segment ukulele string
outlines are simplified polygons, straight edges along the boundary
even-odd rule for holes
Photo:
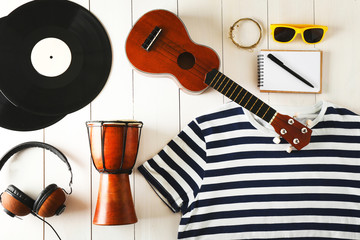
[[[172,58],[168,57],[168,59],[169,59],[177,65],[177,59],[178,57],[182,52],[176,49],[166,42],[167,41],[160,40],[160,41],[162,44],[162,46],[159,46],[159,49],[161,49],[170,54]],[[199,70],[197,67],[198,66],[204,69],[204,68],[199,65],[201,64],[197,62],[191,69],[188,69],[188,72],[196,76],[196,77],[201,79],[204,78],[205,74],[207,71],[204,70],[204,71]],[[173,52],[171,51],[172,49],[173,51]],[[174,52],[176,53],[173,53]]]
[[[161,41],[166,46],[171,49],[175,51],[176,55],[174,53],[173,56],[177,59],[178,55],[184,52],[187,52],[186,49],[185,49],[178,45],[174,42],[167,38],[164,38],[165,41]],[[202,63],[202,61],[197,61],[197,65],[196,63],[193,68],[189,69],[192,70],[194,70],[201,74],[199,77],[203,77],[204,76],[203,74],[208,72],[208,71],[205,64]],[[178,47],[178,49],[175,49],[175,47],[172,47],[168,42],[173,43],[174,46]],[[166,40],[168,41],[167,43]],[[178,61],[174,61],[176,62]],[[201,69],[198,69],[199,68]]]
[[[177,59],[180,54],[184,52],[188,52],[183,48],[168,38],[164,37],[158,39],[157,41],[161,42],[165,46],[167,46],[170,50],[174,50],[175,54],[170,51],[160,47],[160,49],[164,49],[164,51],[168,52],[171,56],[175,58],[175,60],[173,60],[168,57],[171,61],[177,64]],[[188,71],[197,77],[201,79],[203,79],[205,75],[209,70],[204,66],[203,65],[201,61],[198,62]],[[148,26],[153,27],[153,25],[147,22],[144,23],[148,25]],[[199,75],[195,74],[192,70],[196,71],[201,74]],[[180,50],[175,49],[176,46]],[[200,71],[197,67],[201,68],[201,70]],[[169,44],[172,43],[173,47]],[[165,41],[161,40],[164,39]],[[165,54],[162,55],[166,56]]]

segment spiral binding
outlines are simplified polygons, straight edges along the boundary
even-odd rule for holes
[[[263,83],[264,77],[264,56],[263,54],[259,54],[257,57],[258,74],[258,87],[262,87],[264,82]]]

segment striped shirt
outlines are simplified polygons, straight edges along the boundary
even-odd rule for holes
[[[182,216],[178,232],[178,239],[214,239],[218,240],[235,239],[360,239],[360,117],[355,113],[326,102],[322,102],[308,109],[302,109],[297,119],[301,121],[312,119],[312,135],[310,144],[299,151],[295,150],[289,154],[285,150],[289,144],[282,139],[280,144],[273,143],[273,139],[276,135],[271,126],[231,101],[212,112],[197,118],[190,123],[155,156],[139,167],[140,171],[164,202],[175,212],[181,211]]]

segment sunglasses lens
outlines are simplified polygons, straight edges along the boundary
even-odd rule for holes
[[[309,43],[315,43],[319,42],[322,38],[324,34],[324,33],[323,29],[318,28],[314,28],[312,29],[308,29],[304,31],[304,36],[303,34],[305,41],[307,41]]]
[[[274,29],[274,36],[275,40],[276,40],[280,42],[287,42],[291,40],[294,36],[295,34],[295,30],[290,28],[284,27],[278,27]]]

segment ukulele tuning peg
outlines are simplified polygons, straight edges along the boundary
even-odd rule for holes
[[[291,153],[294,149],[291,145],[289,146],[288,147],[286,150],[288,153]]]
[[[276,144],[279,144],[281,141],[280,136],[275,137],[273,138],[273,142]]]
[[[295,113],[293,116],[293,118],[297,118],[299,115],[299,113]]]
[[[306,121],[306,125],[307,127],[311,127],[313,125],[313,121],[309,119],[307,120]]]

